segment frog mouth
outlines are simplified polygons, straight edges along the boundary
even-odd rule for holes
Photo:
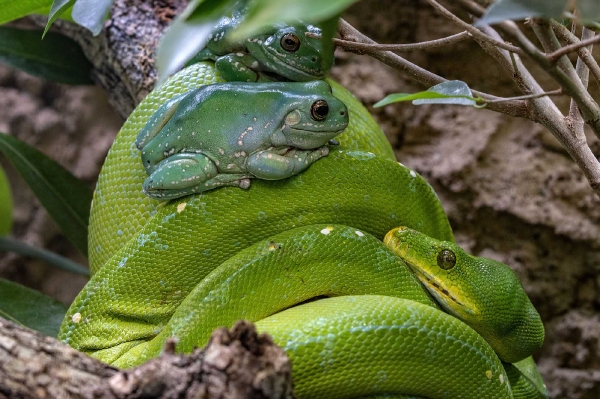
[[[323,69],[319,68],[310,68],[303,65],[297,63],[289,59],[286,54],[280,52],[275,49],[270,48],[266,48],[265,51],[268,52],[277,63],[278,69],[283,68],[288,70],[294,73],[303,76],[307,80],[312,80],[316,78],[320,78],[324,77]],[[273,68],[273,64],[269,67]]]

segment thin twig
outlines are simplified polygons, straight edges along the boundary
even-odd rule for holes
[[[596,61],[593,57],[590,50],[584,47],[578,49],[578,54],[580,58],[585,64],[589,68],[590,72],[598,84],[600,84],[600,67]],[[550,20],[551,27],[552,27],[556,35],[562,40],[570,44],[574,44],[580,42],[578,38],[574,35],[565,27],[561,24],[554,20]]]
[[[550,53],[558,50],[562,47],[550,25],[546,20],[534,19],[531,22],[532,29],[538,38],[546,53]],[[571,80],[581,83],[581,82],[575,71],[575,69],[569,58],[565,55],[564,55],[553,61]]]
[[[499,30],[509,37],[523,49],[532,60],[546,71],[563,89],[564,93],[573,98],[583,115],[585,121],[592,129],[596,135],[600,138],[600,108],[596,102],[591,96],[578,78],[573,80],[561,70],[552,62],[547,59],[545,53],[541,52],[536,46],[527,39],[514,22],[505,21],[496,25]]]
[[[568,118],[572,122],[570,123],[573,133],[577,136],[584,137],[584,121],[575,101],[571,100]],[[581,57],[578,57],[575,71],[583,86],[587,88],[589,81],[589,70],[583,61]],[[582,34],[582,41],[595,37],[595,32],[589,29],[583,27]],[[593,46],[590,45],[587,50],[591,52]]]
[[[506,101],[519,100],[524,100],[535,99],[548,96],[563,95],[562,89],[557,89],[551,91],[533,94],[500,99],[496,100],[485,101],[485,104],[497,103]]]
[[[497,46],[504,49],[521,55],[523,54],[522,50],[518,47],[506,43],[502,41],[495,40],[491,38],[483,33],[478,29],[467,23],[462,20],[445,8],[435,0],[424,0],[428,3],[439,12],[447,18],[449,19],[462,29],[464,29],[470,33],[474,37],[480,40],[488,41]]]
[[[335,45],[349,51],[371,50],[386,51],[394,51],[405,52],[440,47],[456,43],[468,39],[471,35],[465,31],[460,33],[443,38],[424,42],[408,44],[376,44],[362,43],[334,38],[333,40]],[[312,38],[321,39],[320,35],[308,31],[305,35]]]
[[[551,62],[555,62],[558,58],[571,52],[576,51],[580,48],[586,47],[600,42],[600,36],[595,36],[586,40],[582,40],[578,43],[574,43],[563,47],[553,52],[546,55],[547,59],[551,61]]]
[[[530,99],[529,103],[533,108],[536,115],[536,120],[547,128],[561,143],[584,174],[590,185],[597,195],[600,196],[600,164],[587,144],[585,137],[573,134],[561,113],[551,99],[546,96],[536,99]],[[482,47],[491,55],[507,70],[512,72],[512,77],[523,93],[543,93],[542,88],[525,67],[517,55],[489,45],[487,42],[479,42]],[[507,23],[495,25],[506,34],[505,30],[512,30],[512,37],[519,38],[516,42],[523,46],[527,46],[527,53],[537,53],[543,60],[557,71],[556,66],[547,60],[544,54],[525,38],[519,36],[520,30],[513,24],[506,27]],[[469,0],[457,0],[463,8],[476,17],[483,15],[484,9]],[[499,38],[498,33],[488,25],[479,28],[490,37]]]
[[[369,50],[361,50],[366,54],[404,73],[411,78],[427,87],[430,87],[448,80],[422,68],[414,64],[394,53],[389,51]],[[526,101],[509,101],[505,102],[492,104],[487,108],[495,111],[516,117],[530,118],[530,116]],[[340,19],[338,30],[343,39],[362,43],[377,44],[377,43],[360,32],[343,19]],[[486,100],[496,100],[502,98],[485,93],[473,90],[472,93]]]

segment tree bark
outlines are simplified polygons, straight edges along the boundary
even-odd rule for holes
[[[223,328],[215,331],[205,349],[197,349],[190,355],[175,354],[175,341],[168,342],[163,355],[136,368],[120,371],[71,348],[56,340],[19,326],[0,318],[0,399],[10,398],[31,399],[42,398],[65,399],[122,399],[145,398],[170,399],[175,398],[218,399],[293,399],[291,377],[291,363],[283,350],[274,344],[267,334],[258,335],[253,325],[243,321],[239,322],[230,330]]]

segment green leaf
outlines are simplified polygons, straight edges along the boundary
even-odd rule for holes
[[[333,39],[337,31],[340,15],[341,14],[337,14],[332,17],[328,19],[317,24],[317,25],[321,30],[321,40],[323,44],[321,57],[322,61],[322,66],[323,70],[327,70],[331,67],[327,65],[326,66],[327,60],[333,60],[333,54],[334,50]]]
[[[171,75],[192,58],[206,45],[209,36],[219,19],[224,15],[232,11],[236,4],[236,0],[197,0],[190,3],[186,9],[171,25],[162,37],[157,50],[156,62],[159,78],[158,85]]]
[[[489,7],[484,15],[475,25],[478,26],[488,24],[492,24],[508,20],[518,20],[533,17],[560,18],[565,10],[568,0],[498,0]]]
[[[586,21],[600,21],[600,2],[597,0],[578,0],[577,5],[580,12],[581,18]]]
[[[0,165],[0,236],[5,236],[10,232],[12,225],[12,201],[10,187],[4,171]]]
[[[90,274],[88,269],[72,261],[53,252],[40,248],[34,247],[13,239],[4,237],[0,237],[0,252],[13,252],[23,256],[32,257],[43,261],[59,269],[87,276]]]
[[[0,25],[33,13],[37,13],[49,6],[52,2],[52,0],[0,0]]]
[[[69,38],[51,32],[47,34],[45,40],[41,40],[42,32],[35,30],[24,30],[6,27],[0,27],[0,62],[29,73],[56,82],[70,84],[89,84],[93,83],[90,77],[91,65],[78,45]]]
[[[47,23],[42,36],[45,36],[47,32],[55,20],[61,16],[65,11],[75,3],[75,0],[54,0],[51,7],[48,17]]]
[[[63,319],[68,308],[63,304],[39,292],[4,279],[0,279],[0,316],[16,323],[37,331],[47,336],[56,337]]]
[[[413,105],[432,104],[445,104],[466,105],[475,106],[478,100],[471,95],[471,92],[465,82],[457,81],[449,81],[441,83],[432,87],[426,91],[411,94],[401,93],[390,94],[380,101],[373,105],[377,108],[393,103],[407,101],[413,101]]]
[[[276,23],[291,22],[296,20],[300,20],[310,23],[317,23],[335,17],[357,0],[280,0],[276,1],[270,0],[257,0],[250,3],[248,15],[238,28],[231,32],[231,36],[232,40],[248,37],[263,29]]]
[[[113,0],[77,0],[73,7],[72,17],[75,22],[91,31],[95,37],[99,34],[109,13]]]
[[[10,136],[0,133],[0,150],[11,162],[27,183],[63,233],[83,254],[87,256],[87,239],[89,214],[92,198],[92,193],[90,189],[68,171],[45,155],[26,144]]]

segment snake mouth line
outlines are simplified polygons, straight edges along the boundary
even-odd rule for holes
[[[442,305],[453,312],[458,313],[472,313],[472,311],[468,305],[464,303],[439,283],[437,282],[435,278],[427,273],[422,269],[408,262],[407,263],[416,275],[420,281],[430,293],[440,301]]]

